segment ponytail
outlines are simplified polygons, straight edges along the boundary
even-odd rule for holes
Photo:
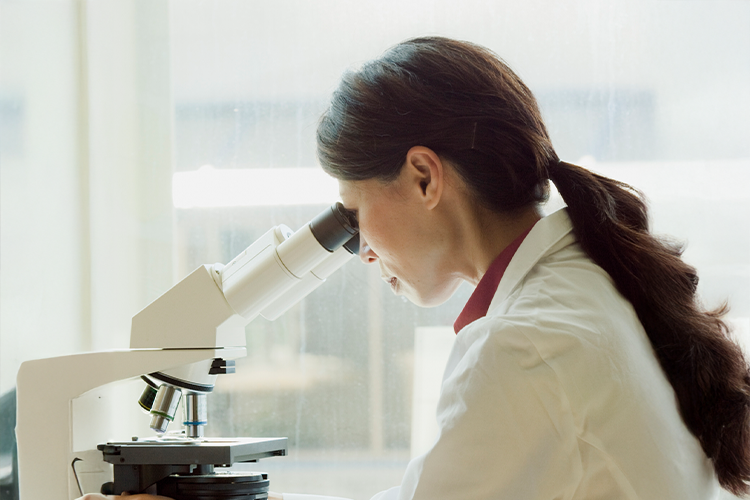
[[[697,277],[696,270],[681,260],[682,247],[662,240],[649,233],[646,206],[639,192],[624,183],[595,174],[583,168],[568,163],[560,162],[549,167],[549,175],[566,203],[578,241],[586,253],[610,275],[621,294],[631,302],[649,338],[664,372],[675,391],[681,415],[688,428],[698,439],[705,453],[713,462],[721,486],[736,495],[750,494],[750,370],[739,346],[730,339],[728,326],[720,319],[727,309],[726,305],[712,311],[703,311],[696,298]]]

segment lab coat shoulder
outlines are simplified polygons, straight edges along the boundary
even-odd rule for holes
[[[427,499],[458,498],[572,498],[581,469],[570,406],[554,372],[541,356],[528,335],[527,327],[505,322],[498,318],[485,318],[474,323],[462,332],[460,343],[465,344],[461,358],[445,377],[437,410],[440,434],[432,450],[409,466],[420,469],[418,474],[406,474],[417,481],[403,483],[401,498]],[[568,491],[561,491],[560,484],[565,484]]]

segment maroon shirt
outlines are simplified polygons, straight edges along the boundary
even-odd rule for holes
[[[521,234],[498,255],[492,263],[480,281],[461,312],[454,323],[454,330],[456,334],[467,325],[476,320],[486,315],[495,293],[504,274],[513,257],[521,244],[532,228],[532,226]]]

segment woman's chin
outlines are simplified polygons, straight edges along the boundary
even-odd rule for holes
[[[420,293],[414,290],[407,290],[405,287],[393,292],[402,296],[419,307],[428,308],[436,307],[442,305],[450,299],[458,288],[458,284],[457,286],[439,290],[440,293],[436,293],[434,289]]]

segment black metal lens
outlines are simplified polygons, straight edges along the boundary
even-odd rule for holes
[[[141,408],[147,412],[150,412],[157,394],[157,389],[148,384],[144,389],[138,401]]]
[[[336,203],[316,216],[310,223],[310,227],[314,236],[321,245],[329,251],[332,252],[339,248],[352,238],[352,236],[358,233],[358,227],[357,222],[351,211],[345,209],[341,203]]]

